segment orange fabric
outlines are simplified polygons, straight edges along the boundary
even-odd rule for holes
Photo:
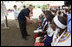
[[[55,37],[55,43],[57,39]]]
[[[65,40],[61,41],[58,42],[62,42],[66,41],[66,39],[68,39],[70,35],[70,33],[68,36]]]
[[[71,34],[69,34],[66,39],[61,41],[58,42],[62,42],[66,41],[67,38],[68,39]],[[69,33],[66,29],[66,32],[64,33]],[[57,38],[55,38],[54,40],[55,42]]]

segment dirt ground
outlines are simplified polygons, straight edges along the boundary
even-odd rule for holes
[[[28,34],[29,34],[31,35],[27,37],[28,39],[29,40],[24,40],[21,35],[20,29],[16,27],[15,20],[8,20],[9,29],[7,30],[1,29],[1,46],[34,46],[34,32],[33,31],[37,28],[35,24],[33,24],[27,25],[27,30]]]

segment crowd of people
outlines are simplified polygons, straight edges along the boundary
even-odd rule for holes
[[[58,9],[54,9],[44,10],[46,11],[42,10],[43,14],[42,12],[39,16],[39,19],[37,21],[33,20],[30,19],[31,16],[33,16],[33,6],[31,5],[30,4],[28,8],[24,8],[26,7],[24,6],[23,5],[24,9],[21,10],[19,14],[17,11],[17,7],[18,6],[14,5],[14,13],[16,24],[19,29],[20,26],[20,30],[22,34],[23,39],[28,40],[27,37],[27,36],[31,36],[27,33],[26,28],[26,24],[29,23],[27,24],[34,23],[38,23],[38,27],[37,30],[34,30],[35,35],[34,38],[35,41],[33,42],[35,42],[34,45],[35,46],[71,46],[71,8],[65,9],[60,9],[62,10]],[[19,22],[19,26],[18,24]]]
[[[43,11],[43,14],[41,14],[39,17],[40,17],[40,22],[39,23],[38,29],[34,31],[35,35],[34,39],[35,39],[35,44],[34,44],[35,46],[71,46],[71,24],[70,24],[71,23],[71,20],[70,19],[71,19],[71,9],[62,9],[62,10],[58,10],[58,9],[50,9],[50,10]],[[69,20],[68,20],[69,19]],[[69,21],[69,22],[68,22]]]

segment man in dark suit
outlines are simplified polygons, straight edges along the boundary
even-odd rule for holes
[[[18,19],[21,32],[22,36],[25,40],[27,40],[27,36],[29,36],[26,30],[26,20],[27,20],[29,24],[31,21],[28,17],[30,16],[29,13],[33,10],[33,6],[31,4],[29,7],[22,10],[21,11],[18,16]]]

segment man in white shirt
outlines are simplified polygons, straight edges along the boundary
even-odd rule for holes
[[[14,5],[14,15],[17,28],[19,28],[18,19],[17,21],[18,14],[17,7],[18,6]]]

